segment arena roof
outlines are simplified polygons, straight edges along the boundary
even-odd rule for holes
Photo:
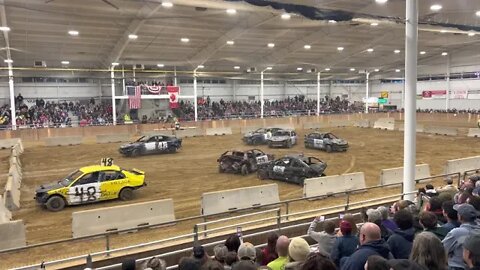
[[[48,67],[107,68],[114,62],[127,66],[142,64],[147,68],[158,68],[157,64],[165,65],[162,69],[194,70],[199,65],[205,66],[202,72],[229,72],[241,74],[249,67],[256,67],[258,71],[272,65],[272,72],[291,73],[306,72],[311,69],[324,70],[329,67],[332,72],[353,76],[360,70],[379,70],[385,74],[395,74],[395,70],[403,71],[404,65],[404,38],[405,0],[390,0],[381,5],[375,0],[295,0],[272,1],[264,0],[173,0],[169,1],[143,0],[0,0],[1,25],[10,27],[10,31],[4,31],[1,56],[6,60],[10,52],[14,67],[32,67],[35,60],[44,61]],[[439,68],[445,70],[446,57],[442,56],[443,52],[449,53],[453,67],[479,64],[480,18],[480,1],[464,0],[421,0],[419,4],[419,51],[425,51],[419,57],[419,68]],[[435,4],[443,6],[439,11],[430,9]],[[68,31],[78,31],[78,36],[70,35]],[[188,42],[182,42],[181,38],[188,38]]]

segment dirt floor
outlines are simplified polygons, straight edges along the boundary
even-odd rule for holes
[[[260,181],[255,174],[244,176],[218,173],[216,160],[220,154],[229,149],[249,149],[241,141],[241,135],[189,138],[184,139],[183,148],[176,154],[149,156],[134,158],[124,158],[117,151],[120,144],[111,144],[99,145],[91,144],[76,146],[47,148],[40,146],[26,148],[22,158],[24,177],[22,184],[21,209],[14,214],[14,219],[23,219],[26,226],[28,244],[32,244],[71,237],[71,212],[123,204],[130,202],[112,201],[84,206],[70,207],[58,213],[49,212],[37,206],[33,199],[35,188],[39,185],[57,180],[79,167],[99,163],[102,157],[112,157],[117,165],[126,168],[137,168],[146,171],[148,186],[137,191],[134,202],[148,201],[157,199],[174,198],[176,218],[181,218],[200,214],[200,196],[205,192],[244,187],[278,182],[281,200],[302,197],[302,187],[274,181]],[[345,153],[328,153],[304,148],[303,143],[304,130],[299,132],[300,143],[291,149],[270,149],[265,146],[258,147],[266,152],[274,154],[278,157],[291,153],[300,153],[315,156],[327,162],[328,166],[325,174],[330,175],[364,171],[368,186],[378,185],[380,169],[403,166],[403,132],[355,128],[331,129],[337,136],[347,139],[350,145],[349,151]],[[452,137],[417,134],[417,163],[426,163],[431,165],[432,174],[442,174],[446,160],[471,156],[480,155],[479,138]],[[40,261],[42,259],[49,260],[75,254],[82,254],[103,248],[103,242],[99,240],[76,242],[75,245],[60,245],[46,249],[31,250],[14,254],[0,254],[0,261],[5,262],[4,267],[17,266]],[[112,241],[112,246],[119,246],[191,232],[192,223],[155,230],[149,230],[123,236]],[[292,206],[293,210],[309,209],[334,205],[344,202],[342,198],[333,198],[328,200],[298,203]],[[357,201],[382,196],[396,191],[379,189],[357,195],[352,199]],[[62,256],[55,252],[46,257],[45,251],[62,250]],[[4,166],[0,164],[0,174]]]

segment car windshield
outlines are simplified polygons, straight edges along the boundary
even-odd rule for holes
[[[337,139],[339,138],[334,135],[330,133],[325,136],[328,138],[333,139]]]
[[[254,133],[264,133],[267,131],[263,128],[260,128],[256,130],[255,129]]]
[[[290,136],[290,132],[288,131],[279,131],[275,132],[274,136]]]
[[[134,142],[145,142],[149,139],[147,138],[149,137],[143,136],[141,137],[137,140]]]
[[[59,182],[64,186],[68,186],[75,180],[80,176],[82,175],[82,172],[79,170],[73,172],[62,180]]]

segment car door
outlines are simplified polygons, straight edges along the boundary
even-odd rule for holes
[[[297,142],[297,136],[295,131],[291,131],[290,135],[292,143],[292,145],[295,145]]]
[[[290,162],[290,167],[288,170],[288,179],[292,182],[296,184],[300,184],[300,179],[301,179],[305,176],[305,172],[306,168],[304,163],[301,161],[297,159],[292,159],[291,164]]]
[[[70,185],[68,191],[67,196],[67,200],[69,204],[81,204],[93,202],[100,200],[101,196],[100,184],[99,179],[99,172],[93,172],[91,173],[87,173],[83,175]]]
[[[314,147],[315,148],[320,149],[324,149],[325,145],[324,144],[323,136],[319,134],[317,134],[314,139],[313,141]]]
[[[102,173],[100,189],[101,189],[101,200],[109,200],[118,198],[120,191],[123,187],[127,186],[128,180],[124,174],[120,171],[111,170],[107,171],[103,171]]]
[[[145,153],[153,153],[157,151],[157,136],[153,136],[149,138],[147,142],[144,143],[145,151]]]
[[[168,138],[163,136],[158,136],[158,144],[157,149],[158,147],[158,152],[164,152],[168,150]]]
[[[283,180],[286,179],[286,169],[289,163],[289,162],[288,158],[282,158],[282,159],[275,161],[274,165],[272,169],[272,178],[277,179]]]

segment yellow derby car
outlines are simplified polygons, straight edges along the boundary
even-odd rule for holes
[[[56,183],[45,185],[41,185],[36,191],[35,199],[39,204],[44,205],[49,211],[60,211],[67,205],[76,205],[114,199],[129,200],[133,198],[133,190],[145,186],[145,172],[136,169],[128,170],[122,169],[118,166],[114,165],[108,166],[98,166],[90,166],[81,168]]]

